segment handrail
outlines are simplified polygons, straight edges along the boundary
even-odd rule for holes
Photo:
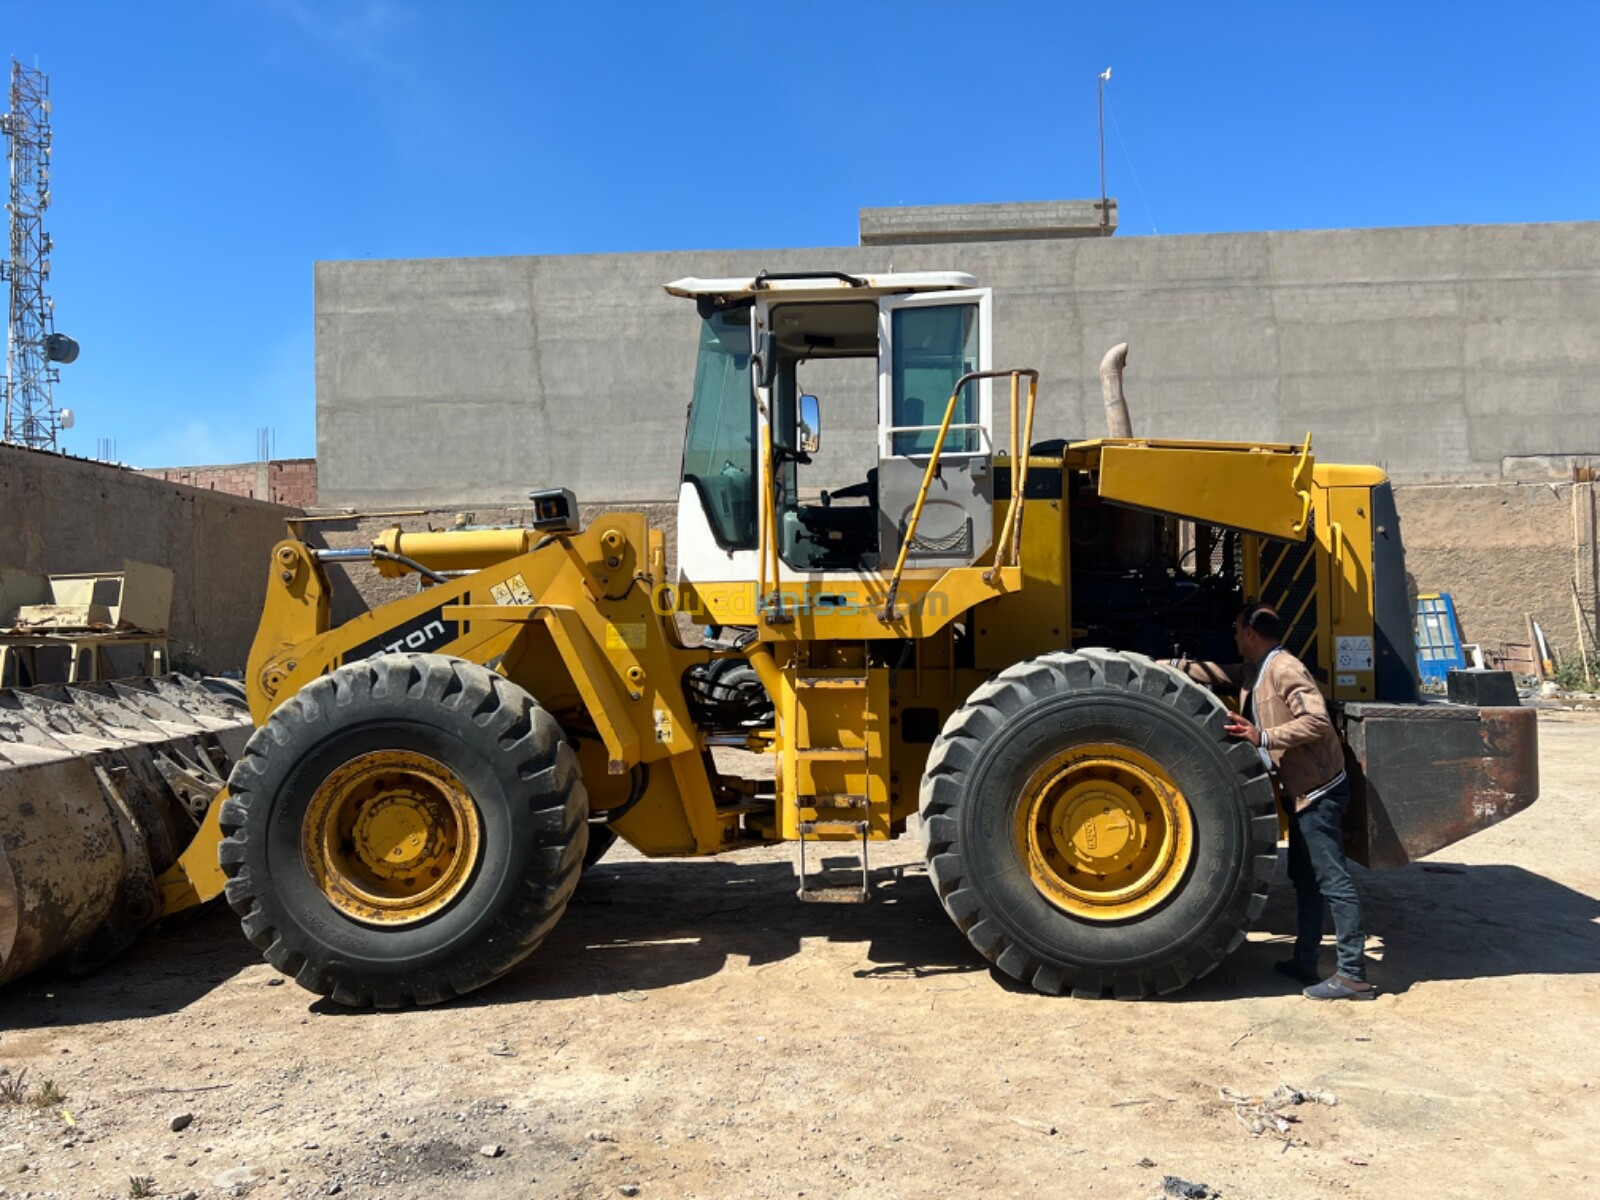
[[[1020,534],[1027,473],[1031,455],[1030,451],[1039,377],[1038,370],[1020,369],[1011,372],[1011,498],[996,546],[995,571],[1006,565],[1014,565],[1020,556]],[[1030,382],[1024,430],[1020,448],[1018,441],[1019,378],[1024,375],[1028,376]]]
[[[880,618],[886,624],[896,620],[895,609],[896,597],[910,547],[933,479],[936,475],[945,440],[951,425],[956,404],[963,390],[968,384],[981,379],[1028,374],[1034,383],[1030,396],[1028,431],[1031,437],[1032,413],[1032,395],[1036,394],[1038,371],[1029,369],[968,372],[960,377],[954,386],[944,414],[914,506],[903,537],[896,564],[887,593],[884,610]]]
[[[1031,448],[1038,384],[1038,372],[1030,372],[1030,385],[1022,446],[1023,450],[1020,460],[1020,469],[1014,481],[1012,504],[1018,516],[1013,527],[1010,560],[1013,565],[1020,561],[1020,541],[1024,510],[1022,506],[1031,462]]]
[[[755,602],[757,614],[765,607],[766,600],[767,522],[767,493],[772,485],[769,435],[763,431],[760,449],[760,464],[758,468],[759,489],[758,493],[757,530],[757,587]]]
[[[836,271],[771,272],[763,269],[752,281],[752,290],[757,291],[765,290],[772,282],[795,281],[807,281],[815,279],[834,279],[842,282],[853,288],[863,288],[868,286],[868,281],[860,277]]]
[[[781,570],[779,557],[776,506],[776,491],[777,483],[770,418],[763,425],[764,484],[761,490],[761,504],[758,516],[761,531],[758,535],[758,588],[757,601],[758,611],[763,610],[768,625],[784,623],[782,613]],[[770,606],[766,588],[766,570],[770,564],[772,571],[772,602]]]

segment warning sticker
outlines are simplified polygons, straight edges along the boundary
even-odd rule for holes
[[[534,598],[523,576],[519,574],[514,574],[503,582],[492,586],[490,590],[496,604],[504,606],[529,606],[534,604]]]
[[[1373,670],[1373,646],[1372,637],[1337,637],[1336,642],[1336,666],[1338,670],[1346,671]]]
[[[1337,674],[1337,685],[1342,687],[1347,686],[1355,686],[1357,677],[1353,674]]]
[[[644,623],[627,623],[615,624],[607,623],[605,635],[605,646],[607,650],[640,649],[646,645],[646,628]]]

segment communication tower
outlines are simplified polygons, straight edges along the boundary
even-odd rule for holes
[[[6,138],[9,173],[8,225],[9,229],[8,257],[0,267],[0,280],[8,285],[8,316],[3,441],[36,449],[55,450],[58,431],[73,424],[70,410],[57,411],[50,391],[58,379],[57,363],[71,363],[79,353],[75,341],[54,331],[53,302],[44,289],[50,273],[51,236],[44,230],[43,217],[50,204],[49,171],[51,153],[50,106],[47,75],[13,60],[8,109],[0,118],[0,130]]]

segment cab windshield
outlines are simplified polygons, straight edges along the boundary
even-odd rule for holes
[[[718,544],[727,549],[745,549],[757,546],[757,428],[751,376],[750,305],[719,311],[703,320],[681,477],[696,488]]]

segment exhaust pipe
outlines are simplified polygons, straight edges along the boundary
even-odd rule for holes
[[[1133,434],[1129,414],[1122,387],[1122,374],[1126,364],[1129,344],[1125,342],[1114,346],[1105,354],[1100,367],[1100,377],[1108,427],[1108,436],[1112,438],[1132,438]]]

